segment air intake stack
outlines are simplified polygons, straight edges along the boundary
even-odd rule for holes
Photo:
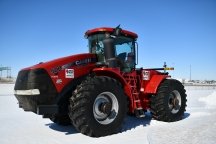
[[[106,62],[107,63],[109,68],[117,68],[117,62],[115,54],[115,51],[114,38],[110,37],[110,34],[109,33],[105,33],[105,36],[103,40],[104,49],[104,53]]]
[[[122,28],[121,30],[120,25],[118,25],[113,32],[113,34],[114,38],[113,38],[109,35],[111,34],[107,32],[106,34],[105,32],[105,36],[103,40],[104,49],[104,53],[106,62],[107,63],[109,68],[117,68],[117,62],[115,52],[115,48],[114,39],[116,36],[120,36],[121,34]]]

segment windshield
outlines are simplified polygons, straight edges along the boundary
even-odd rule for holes
[[[135,68],[135,40],[132,38],[127,37],[123,36],[118,36],[114,39],[115,45],[115,53],[118,63],[119,61],[123,64],[118,66],[121,68],[122,72],[123,71],[128,68],[130,69],[126,70],[127,71],[128,71],[133,68]],[[97,54],[98,61],[105,61],[104,56],[104,48],[103,43],[102,41],[105,35],[103,34],[97,34],[88,37],[89,44],[89,52]]]

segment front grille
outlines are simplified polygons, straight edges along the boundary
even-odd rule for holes
[[[36,109],[38,105],[53,105],[55,102],[55,98],[58,93],[53,82],[51,78],[48,74],[45,69],[39,68],[40,69],[24,70],[19,72],[18,75],[14,89],[15,90],[22,90],[39,89],[40,93],[40,95],[15,95],[23,109],[27,111],[31,111],[36,112]]]
[[[20,71],[18,74],[18,77],[17,77],[15,85],[14,90],[26,90],[27,86],[28,77],[30,70],[22,70],[24,71]]]
[[[20,71],[18,75],[14,89],[15,90],[24,90],[35,89],[39,89],[41,94],[50,93],[57,93],[57,91],[52,81],[52,80],[46,71],[47,70],[45,70],[41,68],[37,68],[39,69],[26,70]]]

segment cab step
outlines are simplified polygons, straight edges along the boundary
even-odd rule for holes
[[[145,114],[143,109],[141,108],[135,108],[134,110],[136,117],[141,118],[141,117],[145,117]]]

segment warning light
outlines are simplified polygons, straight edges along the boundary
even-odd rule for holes
[[[106,29],[102,28],[100,28],[99,31],[106,31]]]
[[[174,67],[170,67],[172,68],[164,68],[164,70],[174,70]]]

